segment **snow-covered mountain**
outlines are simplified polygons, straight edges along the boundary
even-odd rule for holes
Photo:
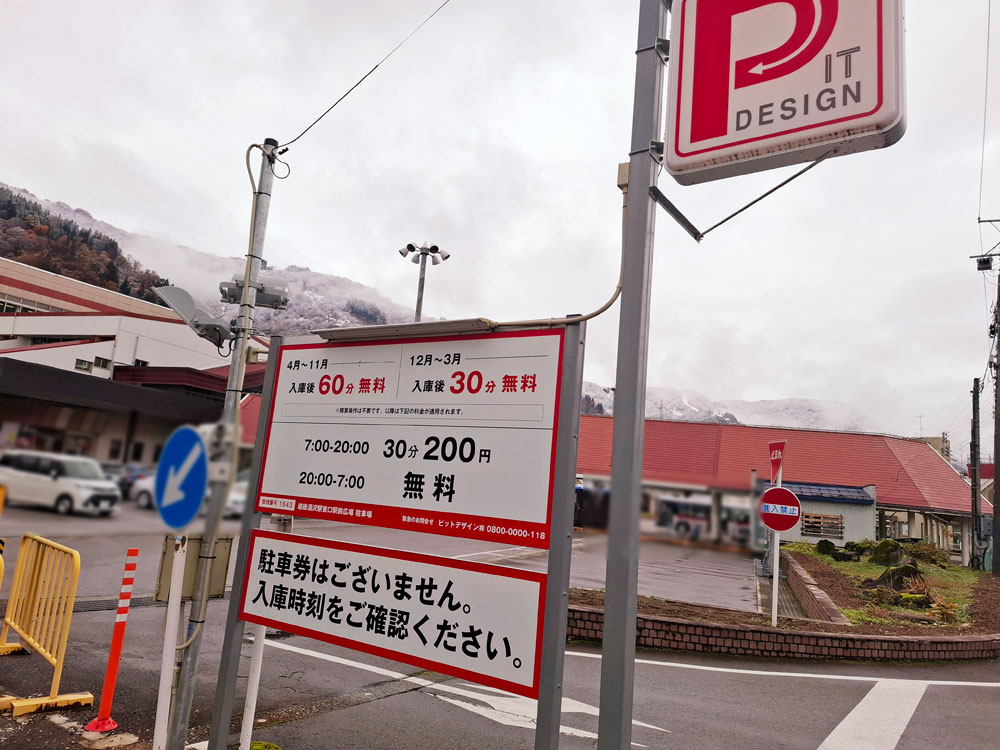
[[[283,269],[269,268],[262,276],[267,283],[288,285],[290,298],[288,310],[280,311],[258,309],[255,321],[260,332],[288,335],[303,334],[315,329],[383,323],[409,322],[412,318],[411,308],[394,303],[374,289],[346,278],[314,272],[307,268],[289,266]],[[872,432],[882,432],[880,427],[854,407],[838,402],[797,398],[748,402],[739,400],[713,401],[697,391],[648,386],[645,408],[646,418]],[[193,297],[217,315],[235,314],[235,307],[220,304],[218,283],[238,274],[242,276],[245,259],[241,257],[221,257],[155,237],[129,232],[97,219],[85,210],[38,198],[28,191],[11,188],[25,197],[40,204],[45,210],[115,239],[123,251],[147,268],[189,291]],[[584,411],[594,413],[613,414],[614,388],[583,382]]]
[[[657,419],[755,425],[868,432],[883,432],[882,428],[858,409],[840,402],[797,398],[754,401],[729,400],[713,401],[697,391],[649,386],[647,390],[645,413],[646,418]],[[612,388],[584,381],[582,393],[587,411],[612,415],[614,406],[614,393]]]
[[[283,269],[269,268],[260,277],[267,283],[288,285],[290,303],[285,311],[258,309],[255,318],[256,328],[263,333],[289,335],[304,334],[316,329],[412,321],[412,309],[395,303],[374,289],[346,278],[312,271],[308,268],[289,266]],[[220,303],[219,282],[230,280],[235,275],[243,276],[245,257],[221,257],[155,237],[129,232],[97,219],[85,210],[39,198],[27,191],[12,187],[10,189],[39,204],[48,212],[73,221],[83,228],[102,233],[116,240],[123,251],[144,266],[191,293],[195,300],[218,316],[235,315],[236,306]]]

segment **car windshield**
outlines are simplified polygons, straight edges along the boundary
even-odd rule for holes
[[[76,479],[99,480],[106,479],[97,462],[86,460],[65,460],[61,462],[62,464],[63,474],[68,477]]]

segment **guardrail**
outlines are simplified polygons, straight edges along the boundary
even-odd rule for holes
[[[22,651],[27,647],[41,656],[53,666],[54,673],[49,696],[10,700],[9,704],[16,716],[56,707],[93,705],[93,695],[89,693],[59,694],[59,685],[64,664],[80,569],[79,552],[32,534],[27,534],[22,537],[0,638],[0,657]],[[7,642],[10,630],[18,635],[22,642]]]

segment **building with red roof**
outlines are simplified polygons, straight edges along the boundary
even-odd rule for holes
[[[782,466],[784,482],[862,487],[874,486],[881,535],[925,538],[947,547],[951,534],[970,532],[972,513],[971,485],[933,447],[919,440],[876,434],[647,419],[644,432],[643,483],[645,491],[678,490],[705,493],[720,497],[724,494],[751,495],[751,471],[764,480],[770,479],[768,443],[783,440],[787,443]],[[581,415],[577,473],[591,483],[605,487],[610,482],[613,417]],[[992,513],[992,507],[984,499],[981,512]]]

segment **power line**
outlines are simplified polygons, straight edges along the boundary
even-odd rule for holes
[[[982,218],[982,198],[984,179],[988,100],[989,90],[990,58],[991,36],[991,12],[992,0],[987,0],[987,23],[986,28],[987,40],[986,49],[986,69],[984,91],[983,119],[981,153],[981,164],[977,218]]]
[[[298,140],[321,120],[362,83],[382,64],[450,2],[452,0],[445,0],[439,6],[393,48],[363,76],[315,120],[293,139],[280,145],[278,150],[282,152]]]

